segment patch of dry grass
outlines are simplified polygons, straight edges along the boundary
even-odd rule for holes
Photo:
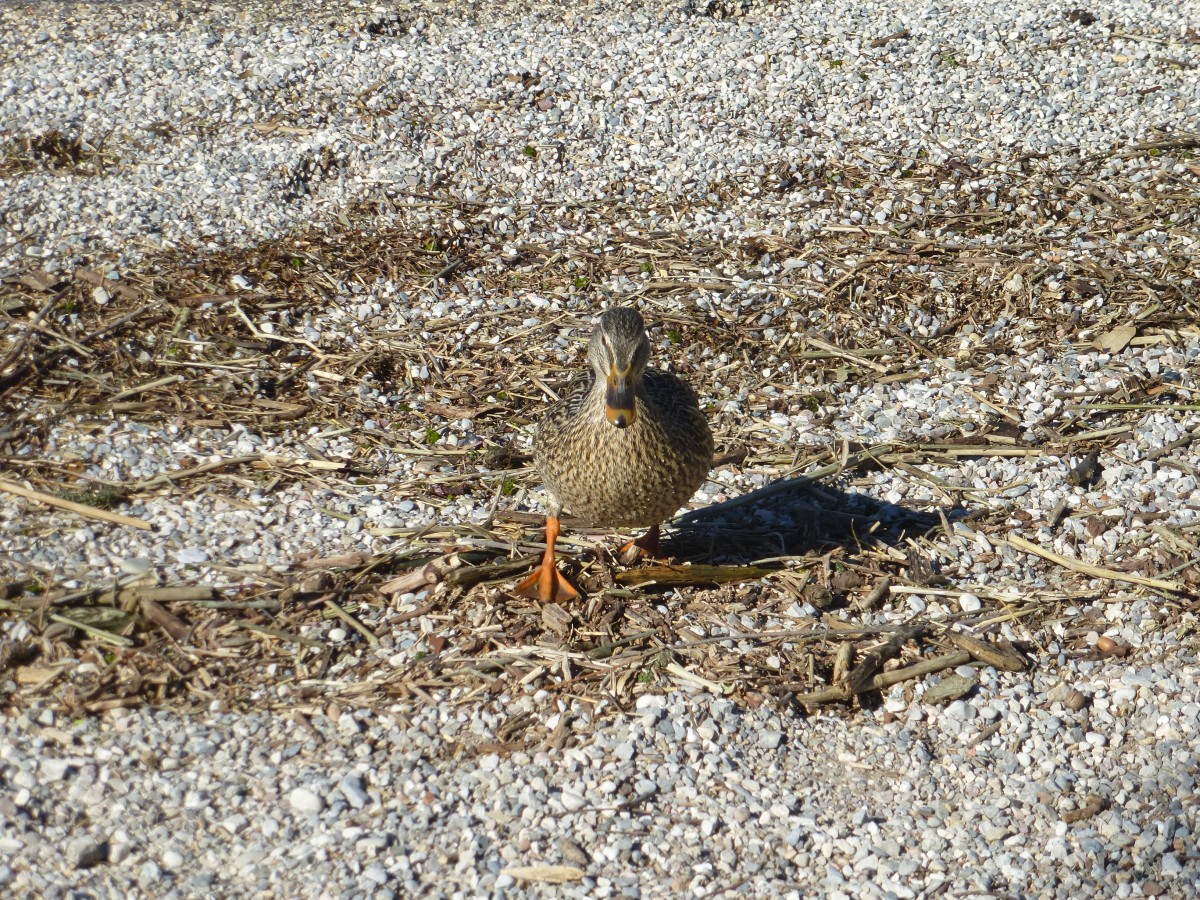
[[[78,712],[139,704],[271,704],[309,710],[333,701],[369,705],[446,689],[461,701],[521,684],[543,687],[556,696],[628,701],[640,691],[669,684],[703,685],[753,702],[849,685],[869,692],[883,672],[960,656],[945,627],[916,619],[901,630],[851,625],[834,617],[777,625],[793,602],[861,611],[908,590],[953,594],[931,563],[965,506],[945,484],[945,504],[896,516],[842,491],[869,467],[927,479],[923,466],[988,455],[1087,454],[1126,436],[1141,402],[1171,405],[1170,384],[1129,384],[1042,424],[1037,445],[1023,445],[1011,413],[982,378],[976,388],[996,416],[969,440],[869,448],[779,447],[761,423],[770,411],[800,404],[817,412],[846,384],[918,379],[927,359],[1020,359],[1026,347],[1102,342],[1175,345],[1194,333],[1200,313],[1193,288],[1200,166],[1188,163],[1147,194],[1100,173],[1103,159],[1081,160],[1067,171],[1030,157],[1007,162],[1006,196],[892,226],[832,226],[798,240],[767,232],[727,243],[697,238],[685,229],[643,232],[614,225],[644,214],[615,203],[583,204],[557,211],[574,237],[563,248],[521,243],[516,258],[497,261],[491,235],[476,227],[478,204],[397,194],[308,230],[250,247],[162,252],[109,280],[102,266],[55,275],[29,269],[0,288],[0,407],[0,474],[40,490],[105,507],[137,494],[229,489],[231,472],[268,484],[387,477],[373,463],[380,449],[428,459],[434,473],[405,488],[447,498],[466,493],[495,512],[487,527],[446,527],[406,536],[399,551],[381,556],[298,562],[288,576],[257,577],[253,587],[215,593],[209,585],[105,586],[69,591],[41,572],[7,584],[0,608],[32,624],[32,638],[0,647],[0,667],[14,673],[22,697]],[[715,419],[725,463],[786,477],[824,465],[839,484],[788,484],[787,504],[807,504],[823,535],[766,530],[748,518],[685,522],[673,545],[680,557],[767,568],[716,586],[726,575],[699,565],[650,575],[682,587],[668,598],[600,553],[585,552],[577,576],[592,597],[577,609],[542,608],[501,590],[538,549],[526,532],[537,517],[504,514],[498,498],[537,479],[513,445],[513,434],[540,415],[544,394],[573,374],[548,361],[542,346],[558,328],[583,327],[614,278],[631,279],[656,335],[683,349],[671,361],[694,379],[708,379],[695,350],[706,346],[729,357],[722,390],[745,395],[744,414]],[[313,461],[255,455],[141,483],[99,483],[28,451],[63,416],[224,428],[242,424],[265,436],[313,426],[352,429],[362,441],[360,457],[315,468]],[[426,319],[401,332],[367,321],[353,334],[311,340],[295,330],[266,333],[256,324],[284,309],[295,318],[344,305],[380,278],[417,297],[469,278],[493,296],[547,295],[586,302],[529,330],[520,308],[481,319],[480,340],[465,341],[457,318]],[[998,592],[962,623],[989,641],[1000,622],[1023,622],[1036,656],[1039,634],[1066,606],[1096,600],[1098,592],[1081,580],[1053,590]],[[756,309],[679,303],[703,295],[736,295],[768,259],[806,262],[777,274],[770,294],[807,328],[759,325]],[[410,665],[391,667],[360,651],[382,632],[419,626],[424,654]],[[978,174],[971,166],[897,162],[914,193],[967,184]],[[435,565],[432,599],[418,609],[399,609],[380,587]],[[475,451],[452,451],[410,436],[467,417],[486,443]],[[104,165],[99,151],[60,137],[25,155],[67,166]],[[359,396],[364,382],[414,399],[387,427],[366,428],[381,412]],[[306,639],[303,627],[337,617],[361,641],[335,646]],[[1184,534],[1156,562],[1160,571],[1182,565],[1181,593],[1194,583]],[[1120,252],[1128,237],[1161,230],[1160,254],[1152,258]],[[769,374],[783,359],[814,377],[805,392]],[[876,175],[847,168],[825,172],[832,185],[873,185]],[[378,215],[419,210],[423,225],[376,227]],[[972,523],[1001,546],[1010,525],[985,515]],[[1066,320],[1044,301],[1048,280],[1076,309]],[[1123,152],[1146,155],[1196,146],[1181,137]],[[1093,622],[1071,622],[1065,641],[1082,653]],[[261,699],[267,680],[292,686],[280,699]],[[939,322],[924,332],[910,325],[914,309]],[[1021,328],[992,328],[1000,319],[1022,320]],[[1164,622],[1182,608],[1164,603]],[[427,384],[409,374],[424,365]],[[718,628],[727,638],[695,637]]]
[[[94,139],[78,134],[70,134],[54,129],[39,134],[10,139],[0,147],[0,176],[8,176],[31,172],[47,172],[51,174],[102,175],[106,169],[120,164],[120,159],[110,151],[106,151],[104,139]]]

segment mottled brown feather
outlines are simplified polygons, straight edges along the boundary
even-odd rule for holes
[[[605,381],[595,370],[597,355],[608,351],[592,347],[592,369],[542,418],[534,444],[535,462],[550,496],[549,513],[556,516],[563,508],[596,527],[644,527],[660,524],[685,504],[706,479],[711,464],[713,445],[711,431],[691,388],[676,375],[646,367],[636,385],[636,420],[626,428],[616,427],[605,418]],[[592,339],[594,345],[605,334],[601,347],[613,346],[612,353],[627,359],[633,354],[632,344],[646,342],[643,323],[636,311],[621,309],[605,313]]]

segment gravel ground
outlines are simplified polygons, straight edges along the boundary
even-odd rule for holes
[[[384,552],[439,527],[462,539],[492,523],[495,481],[434,495],[471,453],[527,444],[542,398],[524,374],[577,368],[590,315],[614,299],[644,307],[657,356],[693,379],[724,447],[750,447],[749,461],[721,463],[691,505],[698,508],[771,484],[805,451],[859,442],[951,442],[1006,429],[1009,450],[1054,443],[1062,452],[953,458],[858,473],[838,487],[895,507],[947,512],[946,531],[926,546],[942,580],[889,593],[877,608],[823,610],[776,579],[728,592],[674,590],[642,601],[650,614],[734,657],[760,652],[756,637],[821,621],[891,629],[921,617],[944,629],[987,620],[989,636],[1019,643],[1036,663],[1028,673],[962,667],[979,685],[952,703],[931,702],[924,683],[895,684],[864,705],[803,710],[786,697],[654,672],[630,694],[578,696],[565,650],[537,678],[363,700],[359,687],[421,663],[438,635],[462,643],[503,600],[498,588],[477,589],[458,611],[416,614],[437,590],[406,592],[359,615],[381,640],[370,646],[338,618],[305,624],[300,637],[337,651],[307,680],[265,658],[233,702],[212,685],[166,703],[81,716],[48,684],[39,694],[5,661],[0,749],[0,882],[15,896],[1054,896],[1189,896],[1200,893],[1196,784],[1200,681],[1192,588],[1200,526],[1198,374],[1200,12],[1194,4],[1121,2],[1090,10],[1031,3],[852,3],[501,4],[468,13],[455,4],[48,4],[0,6],[0,276],[5,277],[0,376],[43,301],[26,302],[15,278],[87,267],[102,273],[76,312],[55,309],[45,327],[78,336],[74,318],[105,315],[145,270],[218,272],[187,320],[164,318],[105,361],[79,351],[78,377],[33,390],[5,393],[0,478],[15,482],[50,468],[116,486],[229,457],[274,454],[328,469],[324,481],[238,474],[198,487],[136,492],[118,509],[152,528],[120,528],[0,494],[0,581],[63,591],[145,577],[237,587],[285,578],[304,557]],[[267,338],[324,355],[297,379],[310,404],[341,409],[323,425],[276,423],[108,404],[87,411],[72,397],[127,358],[136,384],[195,360],[182,389],[212,399],[228,381],[261,400]],[[444,289],[431,272],[337,270],[310,305],[265,302],[277,283],[260,250],[301,233],[336,248],[446,245],[469,261]],[[1010,532],[1068,559],[1136,576],[1180,578],[1177,593],[1095,578],[1006,544]],[[247,329],[214,370],[202,326],[233,299]],[[55,678],[102,677],[121,656],[77,641]],[[5,612],[6,642],[51,642],[42,620]],[[402,361],[390,378],[333,363],[383,348]],[[515,468],[511,506],[539,510],[536,477]],[[1109,429],[1095,480],[1072,474],[1098,432]],[[1001,614],[1042,595],[1055,610],[1034,623]],[[765,504],[753,524],[786,531],[796,510]],[[446,388],[470,364],[485,372],[447,405]],[[836,344],[832,362],[797,353],[821,335]],[[789,669],[784,642],[763,665]],[[338,470],[369,462],[378,478]],[[1106,397],[1121,409],[1077,408]]]

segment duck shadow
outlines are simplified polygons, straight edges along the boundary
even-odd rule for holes
[[[881,545],[896,547],[911,539],[941,528],[944,519],[951,524],[971,517],[971,510],[960,506],[946,506],[939,510],[913,509],[874,498],[867,494],[845,491],[825,483],[794,479],[795,483],[777,482],[727,502],[689,511],[669,523],[665,541],[672,556],[678,559],[720,565],[745,565],[770,559],[809,555],[840,547],[859,551]]]

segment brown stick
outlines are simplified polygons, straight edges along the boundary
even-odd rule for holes
[[[946,636],[950,641],[979,661],[1005,671],[1017,672],[1025,669],[1025,661],[1014,653],[1007,653],[976,637],[962,633],[949,632]]]
[[[161,628],[173,639],[177,642],[183,642],[191,632],[189,626],[152,599],[143,597],[140,602],[142,614],[150,621]]]
[[[971,654],[961,651],[915,664],[911,666],[876,675],[860,689],[860,693],[867,690],[880,690],[900,682],[920,677],[971,662]],[[795,698],[797,702],[808,705],[849,700],[853,696],[848,682],[815,692],[797,694]],[[785,684],[780,687],[786,690],[791,686]]]

